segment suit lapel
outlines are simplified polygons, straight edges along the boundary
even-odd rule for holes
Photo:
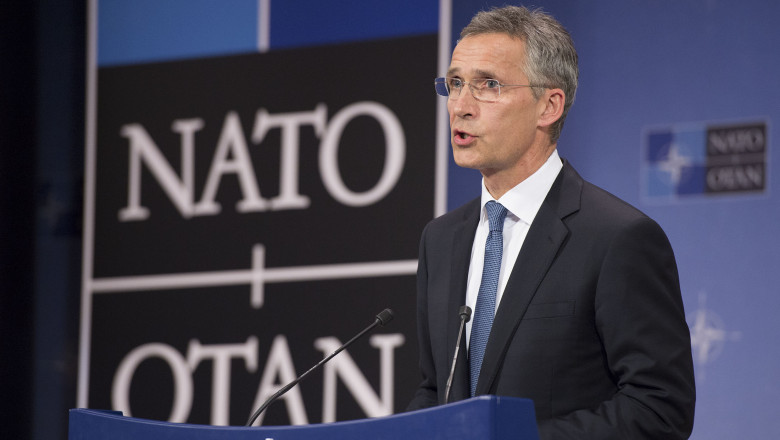
[[[446,365],[450,367],[454,354],[460,324],[459,311],[460,307],[465,304],[468,273],[474,237],[480,214],[480,199],[475,199],[470,205],[458,224],[453,228],[452,243],[452,260],[450,285],[451,289],[448,302],[447,347],[448,359]],[[461,344],[452,387],[450,394],[450,402],[469,398],[469,387],[467,353],[464,334]]]
[[[493,324],[487,345],[476,393],[485,394],[494,392],[493,384],[501,367],[504,356],[521,321],[532,299],[554,260],[569,232],[562,219],[578,209],[582,184],[582,180],[568,163],[564,161],[564,167],[551,188],[532,224],[526,237],[507,284]]]

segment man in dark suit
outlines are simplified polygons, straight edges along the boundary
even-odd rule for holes
[[[445,387],[456,345],[469,356],[459,356],[449,401],[487,394],[532,398],[542,439],[688,439],[693,425],[695,390],[689,331],[685,320],[675,259],[666,235],[654,221],[619,199],[583,180],[557,153],[557,140],[577,87],[577,55],[568,32],[547,13],[508,6],[477,14],[462,32],[446,77],[435,80],[437,92],[447,97],[453,153],[457,165],[478,169],[483,176],[482,197],[428,223],[421,238],[418,272],[418,325],[422,382],[408,409],[417,409],[444,403]],[[464,337],[458,342],[459,309],[464,304],[475,310]]]

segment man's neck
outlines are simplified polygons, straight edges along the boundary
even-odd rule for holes
[[[499,170],[494,172],[490,170],[481,171],[484,181],[485,186],[489,193],[497,200],[507,192],[519,184],[539,170],[557,147],[557,142],[550,145],[544,150],[530,156],[525,160],[518,162],[514,167],[503,170]]]

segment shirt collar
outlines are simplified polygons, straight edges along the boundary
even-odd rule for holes
[[[497,201],[508,209],[508,216],[512,216],[516,220],[520,220],[530,225],[563,166],[556,149],[542,166],[533,174],[508,191]],[[483,177],[482,184],[481,206],[482,206],[481,220],[486,219],[485,204],[491,200],[495,200],[490,194],[485,186]]]

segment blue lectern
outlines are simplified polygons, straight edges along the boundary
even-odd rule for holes
[[[244,427],[198,425],[161,422],[122,416],[118,413],[83,409],[72,409],[69,415],[69,440],[300,440],[348,440],[383,439],[420,440],[471,440],[475,439],[490,440],[512,439],[517,440],[538,440],[533,403],[529,399],[489,396],[483,396],[442,406],[384,417],[342,422],[296,426]]]

